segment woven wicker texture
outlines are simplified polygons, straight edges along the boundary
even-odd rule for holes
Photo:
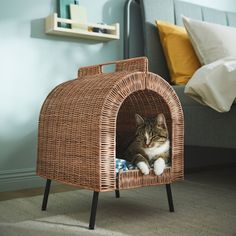
[[[105,64],[116,64],[116,71],[111,73],[103,73],[102,68],[104,64],[81,68],[77,79],[63,83],[55,88],[47,97],[41,109],[39,122],[38,143],[37,174],[43,177],[84,188],[102,192],[114,190],[169,183],[183,178],[183,113],[179,100],[171,86],[159,76],[147,71],[147,59],[143,57],[114,62]],[[143,176],[139,170],[121,172],[116,176],[115,169],[116,147],[125,148],[135,130],[134,121],[134,114],[138,113],[144,116],[156,116],[161,111],[166,117],[171,140],[171,151],[172,165],[170,169],[166,169],[162,176],[158,177],[151,172],[149,176]]]

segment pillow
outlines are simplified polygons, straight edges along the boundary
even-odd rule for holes
[[[165,22],[161,21],[156,21],[159,32],[161,42],[165,56],[170,74],[172,83],[178,85],[186,84],[193,74],[200,66],[199,61],[191,44],[190,40],[184,27],[177,26],[170,23]]]
[[[236,56],[236,48],[235,44],[236,40],[236,28],[210,23],[200,21],[191,19],[183,16],[183,22],[186,29],[190,37],[190,39],[197,55],[202,65],[211,63],[215,61],[224,57],[231,56]]]

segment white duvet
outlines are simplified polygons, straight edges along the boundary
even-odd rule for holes
[[[192,97],[194,99],[201,103],[209,106],[219,112],[225,112],[229,111],[236,97],[236,57],[227,57],[204,66],[197,70],[187,84],[185,88],[185,93]]]

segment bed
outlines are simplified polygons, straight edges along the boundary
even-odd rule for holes
[[[155,20],[160,20],[165,21],[179,25],[183,25],[181,15],[209,22],[236,27],[236,13],[225,12],[218,10],[209,8],[178,0],[130,0],[126,2],[125,13],[124,55],[126,59],[143,55],[147,56],[149,60],[149,70],[161,76],[170,83],[170,77],[166,61],[155,24]],[[173,87],[179,97],[184,110],[185,126],[185,165],[187,168],[207,166],[210,165],[235,163],[236,145],[236,104],[233,104],[229,112],[224,113],[220,113],[195,101],[184,93],[185,86],[173,85]]]

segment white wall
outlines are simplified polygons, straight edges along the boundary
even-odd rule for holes
[[[100,63],[113,60],[122,59],[123,55],[122,48],[122,40],[111,41],[104,43],[85,40],[53,36],[48,36],[44,34],[44,18],[50,14],[56,11],[56,0],[18,0],[13,2],[6,0],[1,0],[0,5],[0,119],[0,191],[9,189],[18,184],[20,189],[22,185],[27,185],[27,181],[21,181],[19,177],[34,178],[36,160],[37,142],[37,131],[38,119],[40,108],[45,98],[52,88],[58,84],[76,77],[78,68],[82,66]],[[113,23],[118,22],[123,26],[123,8],[125,0],[114,1],[114,0],[82,0],[79,2],[87,8],[88,22],[100,22]],[[16,184],[8,184],[13,181]]]
[[[221,10],[225,11],[236,12],[236,1],[234,0],[181,0],[184,1],[189,2],[200,5],[204,6]]]

